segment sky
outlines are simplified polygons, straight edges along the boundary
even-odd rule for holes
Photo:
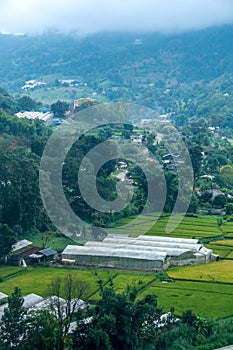
[[[40,33],[52,28],[58,30],[66,32],[77,32],[81,34],[86,34],[104,31],[122,31],[149,32],[174,33],[192,30],[198,30],[217,25],[233,24],[233,0],[0,0],[0,32],[21,33]]]

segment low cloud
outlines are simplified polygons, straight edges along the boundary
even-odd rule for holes
[[[66,31],[71,31],[78,32],[82,34],[104,31],[126,31],[148,32],[155,31],[165,33],[170,33],[203,29],[211,26],[218,25],[229,24],[233,23],[233,0],[120,0],[11,0],[2,0],[0,4],[0,31],[4,32],[23,33],[21,32],[34,33],[43,32],[51,28]]]

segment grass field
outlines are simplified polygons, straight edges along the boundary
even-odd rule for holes
[[[145,230],[148,226],[152,226],[147,233],[149,235],[154,235],[170,237],[197,238],[198,239],[215,237],[219,237],[223,235],[222,230],[218,226],[216,217],[184,217],[180,224],[170,233],[166,233],[166,227],[168,223],[169,217],[167,216],[163,216],[157,220],[157,221],[154,225],[155,220],[155,216],[151,215],[145,216],[141,215],[139,223],[134,225],[132,221],[130,228],[127,228],[127,233],[131,235],[132,237],[136,237],[141,234],[145,232]],[[131,222],[132,218],[126,218],[128,219],[123,219],[118,222],[117,227],[122,227],[122,232],[124,232],[124,225],[125,225]],[[173,219],[174,224],[176,221],[176,216]]]
[[[44,240],[46,241],[45,248],[51,247],[59,252],[63,251],[67,245],[78,244],[74,242],[74,241],[67,237],[62,234],[57,233],[53,232],[48,232],[50,233],[40,234],[41,233],[31,236],[24,237],[27,239],[31,241],[32,241],[34,246],[42,247],[43,242]],[[27,249],[26,247],[24,250]]]
[[[159,283],[155,282],[142,292],[141,297],[149,293],[157,295],[159,304],[164,307],[164,312],[169,311],[173,305],[175,309],[175,312],[179,315],[186,309],[191,309],[196,313],[203,316],[211,318],[220,318],[233,315],[233,286],[229,285],[198,282],[180,281],[176,281],[172,283]]]
[[[30,293],[35,293],[45,297],[48,295],[48,287],[51,283],[51,281],[57,278],[62,278],[68,274],[66,273],[71,273],[79,279],[89,284],[90,295],[97,291],[97,280],[100,279],[95,273],[96,271],[92,269],[88,270],[77,270],[71,269],[68,271],[67,269],[63,268],[30,267],[26,268],[22,274],[14,276],[10,279],[7,280],[0,283],[0,291],[8,294],[12,292],[16,286],[21,288],[23,296]],[[109,272],[101,271],[101,279],[105,280],[109,280]],[[0,271],[0,275],[5,274],[4,269],[6,268],[1,266]]]
[[[178,281],[166,283],[161,282],[156,278],[156,274],[152,273],[135,272],[112,270],[101,270],[89,269],[77,270],[71,269],[69,272],[80,279],[86,282],[89,286],[89,290],[90,302],[99,299],[99,294],[97,281],[101,279],[107,284],[111,278],[116,292],[124,292],[127,286],[136,286],[139,291],[138,298],[142,298],[149,294],[154,294],[158,296],[158,302],[163,308],[164,312],[169,311],[171,307],[175,306],[175,311],[178,315],[188,308],[201,315],[212,318],[220,318],[233,315],[233,286],[229,284],[205,282]],[[19,286],[22,290],[22,294],[35,293],[45,297],[48,295],[48,287],[52,280],[58,277],[64,277],[67,273],[67,269],[59,268],[48,268],[39,267],[35,268],[27,268],[22,274],[13,276],[5,281],[0,283],[0,290],[7,294],[11,294],[15,286]],[[10,274],[14,270],[1,266],[0,271],[1,276]],[[177,271],[172,273],[172,268],[169,274],[170,276],[179,275]],[[212,280],[207,275],[207,280]]]
[[[11,266],[7,266],[3,268],[0,268],[0,280],[3,280],[9,277],[13,277],[12,276],[17,274],[19,273],[23,273],[23,272],[22,268],[15,266],[17,267]]]
[[[176,279],[191,280],[204,281],[213,282],[217,282],[232,283],[232,290],[233,288],[233,261],[225,260],[220,261],[211,263],[192,266],[174,267],[170,268],[167,272],[170,277]]]
[[[231,240],[225,240],[215,241],[214,243],[215,245],[229,247],[233,249],[233,239]]]
[[[233,251],[230,251],[232,252],[227,255],[227,259],[233,259]]]
[[[233,233],[233,223],[232,223],[226,222],[228,223],[224,223],[221,227],[221,228],[223,231],[224,232],[229,233]]]
[[[218,256],[223,259],[227,257],[232,251],[230,248],[231,247],[226,247],[213,244],[206,244],[205,246],[208,248],[213,250],[214,254],[220,255]]]

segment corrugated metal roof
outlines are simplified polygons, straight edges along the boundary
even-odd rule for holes
[[[57,251],[51,248],[48,248],[41,250],[38,252],[48,257],[49,256],[56,255],[57,253]]]
[[[50,296],[52,297],[47,298],[33,306],[33,309],[40,310],[49,309],[51,306],[52,305],[58,301],[58,298],[61,305],[65,305],[66,303],[66,302],[63,298],[59,298],[56,296]]]

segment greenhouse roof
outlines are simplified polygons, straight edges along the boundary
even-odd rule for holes
[[[65,255],[75,255],[80,256],[84,255],[93,256],[101,256],[106,257],[108,256],[126,258],[130,258],[146,260],[155,260],[164,261],[167,255],[167,252],[156,251],[152,252],[152,251],[148,252],[147,250],[141,250],[139,249],[134,251],[126,246],[121,248],[114,247],[108,246],[80,246],[68,245],[65,249],[62,254]]]

